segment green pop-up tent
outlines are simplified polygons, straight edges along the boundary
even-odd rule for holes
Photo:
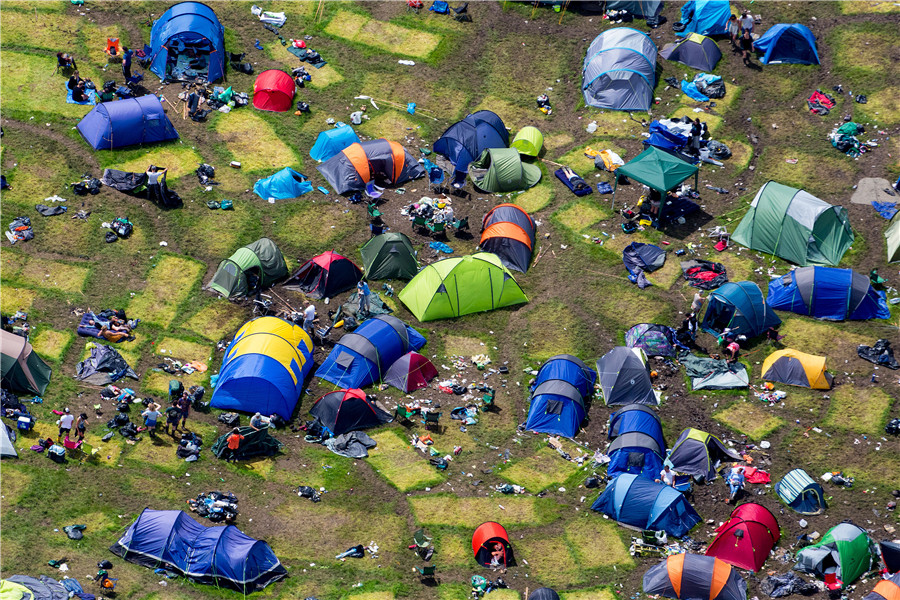
[[[872,568],[874,546],[865,530],[849,522],[843,522],[832,528],[816,543],[800,550],[796,555],[797,561],[795,570],[824,577],[826,573],[833,569],[842,586],[848,586]]]
[[[490,148],[483,151],[479,158],[470,164],[470,171],[472,175],[474,185],[485,192],[496,193],[501,193],[525,190],[537,184],[541,178],[541,172],[538,166],[523,162],[519,151],[514,148]]]
[[[618,183],[618,176],[626,176],[659,192],[664,195],[690,177],[694,175],[694,188],[697,189],[699,167],[691,164],[655,147],[651,146],[631,160],[618,168],[615,172],[617,176],[612,199],[613,206]],[[661,221],[663,208],[662,204],[657,219]]]
[[[246,296],[261,288],[267,287],[288,274],[287,266],[283,255],[279,248],[269,238],[263,238],[239,249],[230,257],[222,261],[207,288],[218,293],[227,298],[234,298]]]
[[[417,274],[419,267],[416,257],[416,253],[409,238],[404,233],[394,232],[388,232],[373,237],[359,250],[362,256],[365,277],[372,280],[389,279],[399,279],[410,280]]]
[[[536,127],[530,126],[525,126],[516,135],[510,147],[518,150],[521,154],[534,157],[538,156],[542,148],[543,142],[543,135]]]
[[[399,298],[416,317],[422,322],[487,311],[528,301],[518,284],[496,254],[483,252],[463,257],[440,260],[423,268],[399,294]]]

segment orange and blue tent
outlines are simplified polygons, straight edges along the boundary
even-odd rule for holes
[[[525,210],[514,204],[505,203],[495,207],[488,212],[483,219],[480,246],[485,252],[493,253],[499,257],[503,265],[509,269],[525,273],[529,268],[534,250],[536,231],[536,225],[534,221]]]
[[[364,190],[369,182],[386,185],[396,185],[425,176],[425,169],[398,143],[381,138],[364,142],[351,144],[329,159],[316,167],[338,194],[342,194],[355,190]]]
[[[747,588],[746,583],[737,571],[730,565],[714,557],[694,554],[676,554],[669,557],[648,570],[643,577],[643,592],[649,595],[657,594],[667,598],[703,600],[747,600]]]

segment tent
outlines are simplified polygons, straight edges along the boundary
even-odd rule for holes
[[[900,543],[884,540],[879,543],[879,552],[882,560],[886,568],[889,573],[900,573]]]
[[[650,595],[658,595],[672,599],[711,600],[747,600],[747,585],[736,569],[730,565],[714,557],[687,553],[671,555],[648,570],[643,577],[643,593]]]
[[[480,155],[478,159],[469,163],[471,168],[483,170],[471,175],[475,186],[482,191],[492,193],[504,193],[525,190],[537,184],[541,178],[541,172],[539,167],[529,163],[523,162],[519,151],[513,148],[488,148]]]
[[[476,559],[482,566],[490,567],[492,560],[492,554],[495,544],[499,544],[503,552],[501,566],[504,568],[513,564],[513,554],[508,535],[504,527],[498,523],[494,522],[484,522],[474,531],[472,541],[472,548]]]
[[[541,367],[531,388],[530,406],[525,426],[526,430],[571,438],[576,437],[586,413],[585,400],[591,398],[597,374],[578,358],[567,354],[550,357]]]
[[[543,587],[535,590],[528,595],[529,600],[560,600],[560,596],[555,590],[548,588],[543,588]]]
[[[621,524],[643,530],[663,531],[675,537],[682,537],[702,520],[683,495],[672,487],[634,474],[624,474],[613,479],[592,505],[590,509],[605,514]]]
[[[164,81],[171,80],[192,79],[202,77],[211,83],[225,77],[226,54],[224,36],[224,29],[212,8],[200,2],[181,2],[170,7],[153,24],[150,36],[150,70]]]
[[[274,316],[266,316],[249,321],[238,330],[226,351],[211,402],[211,407],[227,410],[237,410],[249,413],[259,412],[265,415],[277,414],[286,420],[291,419],[302,389],[306,376],[312,365],[313,343],[310,337],[300,326]]]
[[[651,284],[645,279],[644,272],[652,272],[659,269],[664,265],[666,258],[666,254],[664,250],[652,244],[637,242],[631,242],[622,252],[622,257],[624,265],[629,274],[628,279],[633,283],[637,283],[641,290]]]
[[[399,143],[386,140],[384,138],[351,144],[326,161],[316,167],[339,195],[354,190],[364,190],[370,181],[386,185],[396,185],[425,176],[425,170]]]
[[[90,349],[89,357],[76,365],[76,373],[75,378],[92,385],[105,386],[127,376],[138,381],[138,376],[114,347],[94,342]]]
[[[617,176],[614,188],[613,197],[614,202],[619,178],[624,175],[659,192],[665,197],[668,192],[678,186],[689,177],[694,176],[694,188],[697,189],[699,167],[691,164],[669,153],[654,146],[650,146],[634,158],[620,167],[616,171]],[[670,198],[660,206],[657,218],[661,223],[667,208],[671,219],[679,216],[671,211],[676,208]],[[687,215],[688,210],[681,213]]]
[[[596,364],[602,394],[607,405],[645,404],[654,405],[659,405],[659,398],[652,388],[646,356],[640,348],[630,348],[623,346],[614,348],[598,360]]]
[[[253,191],[260,197],[267,200],[271,198],[278,199],[285,199],[296,198],[313,190],[313,186],[307,177],[291,168],[287,167],[270,176],[259,180],[254,184]]]
[[[678,345],[675,339],[675,331],[666,325],[643,323],[632,326],[625,334],[625,345],[630,348],[639,348],[648,356],[676,357],[679,352]]]
[[[707,548],[706,555],[715,557],[738,568],[756,572],[760,570],[768,557],[771,550],[780,538],[780,530],[777,520],[771,512],[760,504],[748,503],[735,508],[728,521],[720,525],[716,530],[716,536]]]
[[[236,298],[249,295],[260,289],[268,287],[288,274],[286,261],[280,249],[269,238],[262,238],[237,250],[233,255],[221,262],[207,288],[218,293],[227,298]]]
[[[437,377],[438,373],[436,367],[427,358],[416,352],[410,351],[394,362],[385,374],[384,382],[404,392],[408,393],[427,386],[429,381]]]
[[[535,244],[537,227],[531,216],[522,208],[514,204],[499,204],[489,211],[482,220],[482,233],[479,247],[483,250],[497,255],[506,268],[524,273],[528,270],[531,262]]]
[[[285,112],[290,110],[292,106],[295,92],[295,82],[288,73],[275,69],[270,69],[260,73],[255,81],[253,89],[253,106],[260,110],[278,112]]]
[[[501,118],[491,111],[483,110],[468,115],[460,121],[451,125],[433,145],[432,150],[437,154],[443,156],[449,160],[457,171],[464,173],[468,171],[468,165],[481,155],[483,151],[489,148],[506,148],[509,144],[509,134]]]
[[[339,387],[351,389],[361,388],[380,381],[391,365],[409,351],[417,351],[425,345],[426,341],[419,333],[394,316],[383,314],[366,320],[355,330],[342,336],[314,375]]]
[[[522,154],[527,156],[536,157],[540,154],[543,144],[543,135],[536,127],[530,126],[526,126],[519,130],[514,139],[510,147],[514,148]]]
[[[691,379],[691,392],[703,389],[714,390],[745,388],[749,387],[749,378],[746,366],[738,362],[731,364],[726,360],[701,357],[688,353],[684,353],[678,358],[685,370],[685,375]]]
[[[796,555],[797,561],[795,570],[825,578],[826,574],[834,572],[838,580],[844,586],[848,586],[872,568],[873,562],[874,547],[865,530],[849,522],[843,522],[832,528],[817,542],[800,550]]]
[[[767,302],[773,309],[788,311],[821,319],[836,320],[850,320],[887,319],[891,316],[884,292],[876,291],[872,286],[869,278],[850,269],[843,269],[813,266],[795,269],[783,276],[770,281],[768,289]]]
[[[314,299],[331,298],[343,292],[354,288],[362,277],[362,270],[347,258],[333,251],[328,251],[307,261],[283,284],[284,288],[302,292]]]
[[[667,45],[660,51],[659,55],[669,61],[674,61],[704,72],[711,72],[722,56],[720,49],[713,39],[697,33],[692,33],[680,41]]]
[[[82,136],[95,150],[112,149],[141,144],[148,144],[178,139],[179,135],[165,113],[158,97],[153,94],[97,104],[76,126]]]
[[[28,588],[20,584],[5,579],[1,579],[0,582],[0,600],[36,600],[32,591]]]
[[[240,435],[244,437],[240,442],[237,452],[233,455],[236,460],[244,461],[259,456],[272,456],[279,453],[283,447],[282,443],[270,435],[268,427],[257,429],[247,426],[238,427]],[[226,459],[230,457],[231,453],[227,446],[227,441],[232,432],[229,430],[217,438],[210,450],[219,459]]]
[[[886,242],[887,254],[887,261],[890,262],[900,261],[900,211],[892,219],[888,228],[886,229],[884,234]]]
[[[693,476],[698,480],[711,481],[717,477],[717,469],[721,461],[728,460],[738,461],[742,460],[740,454],[729,448],[717,437],[708,433],[691,427],[682,431],[665,462],[673,469],[680,473]]]
[[[7,578],[6,581],[22,586],[28,590],[33,596],[24,596],[27,598],[33,597],[33,600],[64,600],[70,597],[69,589],[60,582],[49,577],[43,575],[38,578],[22,575],[14,575]],[[0,593],[0,599],[7,600],[7,597]],[[20,596],[14,596],[18,599]]]
[[[662,0],[607,0],[605,8],[607,11],[612,10],[626,10],[632,15],[639,18],[656,17],[660,12],[663,4]]]
[[[360,389],[341,389],[326,394],[319,398],[310,409],[309,413],[313,416],[334,436],[353,431],[376,427],[392,420],[392,416],[383,410]]]
[[[181,510],[157,510],[145,509],[116,543],[109,549],[115,554],[128,561],[151,568],[161,567],[176,572],[193,581],[236,590],[245,594],[260,591],[270,584],[287,576],[287,572],[266,542],[251,538],[232,525],[206,527]]]
[[[397,279],[410,280],[418,273],[419,267],[414,248],[410,240],[405,234],[398,232],[386,232],[372,238],[359,250],[362,257],[364,276],[368,279],[374,280],[389,279]]]
[[[750,210],[744,217],[731,237],[733,241],[751,249],[774,255],[801,266],[812,264],[836,266],[853,242],[854,237],[845,208],[828,204],[805,191],[769,181],[760,188],[751,204]]]
[[[718,35],[727,33],[727,22],[732,13],[728,0],[691,0],[682,6],[681,15],[681,22],[685,24],[684,30],[675,33],[680,36],[687,36],[694,32],[702,35]]]
[[[728,327],[735,335],[745,335],[749,338],[759,336],[769,328],[780,325],[781,320],[766,302],[759,287],[755,283],[748,281],[729,282],[709,294],[706,311],[701,324],[702,328],[716,336]]]
[[[878,582],[870,593],[863,597],[863,600],[895,600],[900,597],[900,572],[891,577]]]
[[[775,484],[774,489],[779,498],[795,511],[805,515],[814,515],[821,514],[827,508],[823,488],[803,470],[798,468],[787,473],[780,481]]]
[[[139,173],[129,172],[106,168],[101,178],[101,182],[106,186],[127,194],[135,195],[143,190],[148,180],[147,174],[143,172]]]
[[[612,477],[627,473],[640,475],[649,479],[657,479],[663,466],[663,458],[666,452],[666,446],[659,417],[652,409],[640,404],[630,404],[615,412],[610,418],[609,438],[613,440],[606,452],[610,459],[607,469],[608,476]]]
[[[337,123],[334,128],[320,132],[313,146],[310,151],[310,156],[315,160],[319,162],[326,161],[341,152],[341,151],[355,143],[361,143],[361,141],[352,127],[343,123]]]
[[[528,300],[511,274],[503,265],[499,257],[490,253],[483,252],[468,256],[440,260],[423,268],[397,296],[419,321],[423,322],[481,312],[527,302]]]
[[[816,46],[816,39],[808,27],[798,23],[792,24],[777,24],[770,28],[754,42],[755,50],[763,53],[760,62],[764,64],[820,64]]]
[[[762,368],[762,376],[764,380],[813,389],[831,389],[833,382],[833,376],[826,371],[826,357],[807,354],[791,349],[783,349],[772,353],[764,360]]]
[[[628,27],[616,27],[600,33],[592,42],[587,51],[583,65],[582,82],[583,97],[588,106],[615,110],[634,111],[648,111],[653,101],[653,91],[656,80],[656,65],[657,47],[647,34]]]
[[[0,458],[18,458],[17,452],[12,442],[12,440],[8,426],[4,423],[0,422]]]
[[[699,259],[691,259],[693,260],[683,261],[680,264],[684,277],[692,287],[705,290],[710,290],[715,289],[728,282],[727,270],[723,264]]]
[[[2,368],[2,387],[16,392],[43,396],[51,378],[52,370],[34,351],[32,346],[25,338],[4,330],[0,330],[0,368]]]

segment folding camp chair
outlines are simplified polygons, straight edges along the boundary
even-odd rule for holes
[[[839,590],[841,589],[843,585],[842,581],[838,579],[835,571],[831,571],[824,574],[824,581],[826,588],[832,591]]]
[[[469,217],[464,217],[464,218],[456,220],[452,225],[455,230],[455,234],[458,236],[461,232],[469,232]]]
[[[446,223],[442,221],[440,222],[426,222],[426,228],[430,233],[432,237],[442,236],[446,237]]]
[[[375,183],[371,181],[366,184],[365,194],[370,198],[375,199],[380,198],[383,194],[384,189],[374,184]]]
[[[419,216],[413,218],[411,222],[411,226],[413,230],[420,229],[428,229],[428,221],[426,218]]]
[[[414,534],[414,546],[411,546],[423,561],[429,561],[434,551],[432,543],[432,538],[427,536],[423,528],[417,530]]]
[[[444,182],[445,178],[444,172],[441,168],[437,166],[433,166],[428,170],[429,184],[429,189],[434,190],[436,186],[439,191],[440,189],[440,185]]]
[[[440,426],[439,421],[442,412],[428,411],[423,414],[424,420],[423,418],[422,422],[427,430],[438,432]]]
[[[484,392],[482,399],[482,411],[488,411],[494,406],[495,390],[492,388],[483,384],[478,384],[480,385],[476,385],[474,389]]]
[[[67,60],[62,58],[62,53],[57,53],[57,62],[56,73],[58,74],[62,68],[62,70],[76,70],[77,66],[75,61],[73,57],[71,57]]]
[[[108,38],[105,52],[108,57],[106,67],[112,62],[121,62],[123,58],[121,46],[119,38]]]
[[[384,214],[377,209],[377,202],[372,202],[367,205],[367,213],[370,218],[375,218],[380,217]]]
[[[396,409],[394,414],[400,422],[411,422],[412,418],[419,412],[418,409],[409,410],[405,405],[399,404]]]
[[[436,568],[434,565],[428,565],[423,567],[414,567],[414,570],[420,574],[420,579],[423,583],[427,582],[431,582],[433,584],[437,583],[435,574]]]

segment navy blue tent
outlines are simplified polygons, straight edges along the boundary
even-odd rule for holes
[[[525,426],[527,430],[572,438],[576,435],[586,414],[585,401],[592,393],[597,376],[596,372],[579,359],[571,355],[563,354],[548,359],[541,367],[533,385],[529,411]]]
[[[353,144],[362,142],[351,126],[339,122],[336,127],[321,132],[318,136],[313,146],[310,151],[310,156],[315,160],[322,162],[331,158]]]
[[[728,0],[691,0],[683,5],[681,13],[681,22],[686,24],[683,30],[677,33],[678,36],[686,36],[692,33],[696,33],[707,36],[727,33],[727,24],[731,11]]]
[[[702,322],[703,329],[716,335],[720,334],[725,328],[729,328],[735,335],[744,335],[751,339],[782,322],[764,299],[761,291],[755,283],[748,281],[726,283],[709,294],[707,309]]]
[[[224,36],[224,29],[213,10],[207,5],[197,2],[182,2],[171,7],[154,23],[151,31],[150,52],[151,70],[163,80],[188,79],[205,75],[206,79],[211,82],[224,78],[226,58]]]
[[[755,49],[763,54],[759,61],[765,64],[819,64],[819,60],[815,38],[809,28],[799,23],[792,24],[776,24],[765,32],[754,44]]]
[[[685,147],[689,141],[688,137],[680,134],[660,124],[658,120],[652,120],[648,129],[650,136],[642,142],[646,146],[653,146],[669,152],[677,151]]]
[[[295,198],[312,191],[313,187],[306,176],[288,167],[287,167],[264,179],[258,180],[255,184],[253,190],[257,195],[264,199],[272,198],[279,199],[286,199]]]
[[[379,381],[394,362],[408,352],[418,350],[427,343],[425,338],[398,318],[390,315],[378,315],[365,321],[353,332],[343,336],[316,372],[316,376],[339,387],[348,389],[361,388]]]
[[[646,405],[632,404],[624,407],[610,416],[609,439],[614,441],[607,450],[610,461],[607,472],[611,478],[626,473],[639,475],[651,479],[657,479],[662,468],[666,449],[660,420],[657,414]]]
[[[675,537],[682,537],[701,520],[699,516],[683,495],[672,487],[649,479],[630,474],[624,474],[614,479],[592,505],[590,509],[603,513],[621,523],[645,530],[663,531]]]
[[[884,292],[875,290],[872,286],[869,278],[850,269],[842,269],[814,266],[795,269],[783,276],[770,281],[766,300],[770,307],[776,310],[783,310],[827,320],[854,320],[887,319],[891,316]]]
[[[165,113],[158,97],[152,94],[140,97],[97,104],[78,124],[77,128],[86,141],[96,150],[120,148],[133,145],[154,143],[177,139],[179,135]]]
[[[509,134],[501,118],[491,111],[483,110],[468,115],[460,121],[451,125],[433,145],[433,151],[449,160],[459,172],[467,173],[469,163],[478,158],[484,150],[491,148],[506,148],[509,144]]]
[[[183,511],[145,509],[124,534],[110,549],[115,554],[131,562],[151,568],[164,568],[178,573],[193,581],[233,589],[245,594],[262,590],[269,584],[287,576],[287,572],[266,542],[251,538],[233,526],[220,526],[208,527],[198,522]]]

